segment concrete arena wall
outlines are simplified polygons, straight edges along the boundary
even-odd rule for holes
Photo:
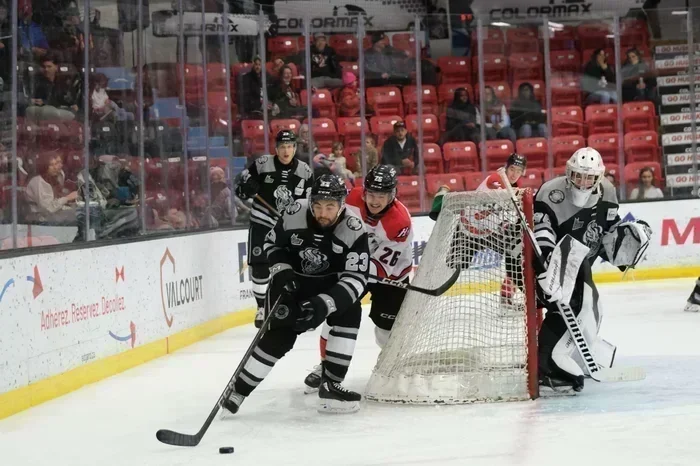
[[[0,376],[0,419],[171,352],[229,328],[251,322],[255,307],[247,266],[247,230],[215,232],[86,249],[24,256],[0,260]],[[639,268],[627,275],[630,280],[700,276],[700,201],[682,201],[627,204],[620,207],[621,217],[645,219],[654,230],[653,243]],[[428,217],[416,217],[414,221],[414,247],[428,240],[434,224]],[[597,282],[619,281],[623,275],[609,264],[597,263],[594,268]],[[418,265],[421,256],[414,255],[414,264]]]

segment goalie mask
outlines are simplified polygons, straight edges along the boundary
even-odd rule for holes
[[[347,195],[347,189],[343,181],[335,175],[326,174],[319,177],[314,181],[309,197],[309,205],[313,217],[322,228],[327,228],[333,226],[343,211],[345,206],[345,199]],[[332,203],[323,201],[335,201]]]
[[[567,162],[566,166],[567,188],[573,204],[578,207],[584,207],[588,201],[591,195],[598,187],[605,172],[605,168],[600,153],[596,150],[587,146],[576,151]]]

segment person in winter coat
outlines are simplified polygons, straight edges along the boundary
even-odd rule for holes
[[[547,126],[545,122],[545,116],[541,105],[535,97],[533,86],[527,82],[520,85],[518,91],[518,96],[511,104],[510,112],[511,126],[517,133],[519,138],[543,137],[547,138]]]
[[[586,103],[596,103],[605,104],[616,103],[618,98],[615,88],[615,78],[614,73],[608,63],[608,58],[604,49],[596,49],[593,54],[590,60],[585,67],[581,82],[583,91],[590,93]]]
[[[470,141],[476,144],[480,143],[480,117],[478,108],[473,105],[465,88],[459,88],[455,90],[453,101],[446,110],[446,132],[443,137],[441,142],[453,142]]]
[[[511,140],[515,145],[516,137],[515,132],[510,126],[510,117],[504,104],[499,100],[491,86],[486,86],[484,100],[485,108],[484,123],[486,127],[486,136],[488,140],[499,139],[506,139]]]

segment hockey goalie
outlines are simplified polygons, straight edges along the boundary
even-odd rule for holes
[[[616,347],[597,337],[603,314],[595,284],[592,279],[591,266],[599,256],[624,271],[628,267],[634,267],[642,258],[648,246],[652,232],[647,223],[641,220],[622,222],[618,213],[618,202],[614,186],[604,177],[605,169],[600,153],[591,148],[582,148],[575,152],[567,162],[566,175],[546,182],[536,194],[534,206],[534,232],[546,269],[537,271],[538,297],[547,310],[539,335],[539,374],[541,386],[559,390],[563,387],[571,387],[575,392],[583,389],[586,370],[562,316],[557,309],[557,302],[568,304],[576,316],[582,331],[596,358],[596,362],[603,367],[612,367]]]

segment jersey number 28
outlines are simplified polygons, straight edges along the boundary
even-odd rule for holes
[[[359,254],[355,252],[350,252],[347,257],[346,266],[346,270],[351,271],[356,271],[365,272],[368,270],[369,262],[369,257],[367,253],[363,253]]]

